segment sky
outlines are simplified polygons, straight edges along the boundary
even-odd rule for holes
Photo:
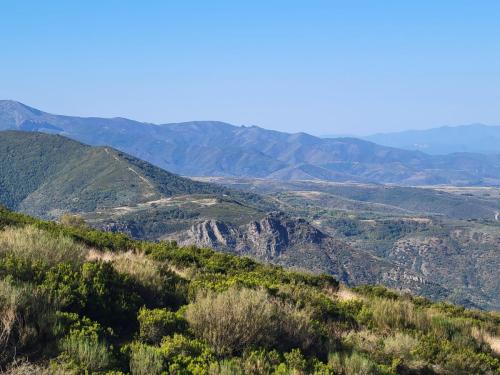
[[[336,1],[255,0],[101,1],[0,1],[0,99],[12,99],[51,113],[86,116],[125,117],[147,122],[162,123],[196,120],[221,120],[237,125],[253,125],[289,132],[303,131],[314,134],[356,135],[474,123],[500,124],[500,0],[414,0],[352,0]]]

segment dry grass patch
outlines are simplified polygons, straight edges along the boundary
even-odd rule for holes
[[[76,242],[70,237],[60,234],[51,234],[39,229],[34,226],[26,226],[22,228],[7,228],[0,233],[0,257],[5,256],[13,256],[29,263],[41,263],[52,266],[62,263],[69,263],[78,266],[84,261],[87,253],[86,247]]]
[[[37,343],[42,342],[50,336],[56,322],[55,314],[56,308],[55,304],[39,289],[29,285],[18,286],[2,279],[0,282],[0,366],[7,360],[12,359],[16,352],[24,350],[26,348],[33,348]]]
[[[483,342],[489,345],[491,349],[495,354],[500,356],[500,337],[491,334],[483,329],[473,328],[471,332],[473,336],[477,341],[482,342]]]
[[[193,269],[189,268],[182,268],[171,265],[169,265],[168,268],[170,271],[179,276],[187,280],[191,280],[195,272]]]
[[[55,371],[46,367],[42,365],[34,364],[24,360],[20,361],[18,360],[10,364],[8,368],[1,374],[6,375],[66,375],[75,375],[74,372],[59,371]]]
[[[384,330],[401,329],[410,329],[414,328],[419,329],[427,329],[430,325],[430,319],[429,314],[425,311],[417,309],[410,301],[402,300],[391,300],[379,298],[373,299],[371,304],[373,309],[372,321],[380,329]]]
[[[334,295],[341,301],[360,300],[361,300],[361,297],[357,294],[355,293],[351,290],[343,286],[340,286],[338,291]]]
[[[140,284],[155,291],[161,290],[165,281],[164,275],[162,276],[159,263],[147,257],[144,253],[129,251],[121,253],[103,252],[96,250],[92,250],[88,252],[87,260],[92,261],[100,261],[112,263],[117,272],[128,275]]]
[[[368,330],[355,331],[350,331],[344,336],[343,341],[348,345],[354,347],[359,351],[368,353],[373,352],[377,350],[381,343],[381,338],[372,332]]]
[[[388,337],[384,339],[384,352],[389,355],[393,357],[402,359],[408,362],[414,358],[412,353],[418,344],[418,340],[411,336],[405,333],[400,332],[396,332],[395,334]]]
[[[270,296],[264,289],[239,289],[234,287],[218,294],[212,293],[198,295],[195,302],[189,305],[186,312],[186,319],[196,335],[212,345],[219,354],[241,353],[246,349],[253,347],[278,347],[284,350],[292,348],[299,348],[307,350],[319,343],[317,333],[314,328],[311,311],[304,309],[300,309],[289,303],[285,303]]]
[[[142,285],[143,285],[154,290],[161,290],[165,280],[160,271],[160,265],[156,262],[146,257],[146,255],[142,253],[127,252],[123,253],[117,254],[112,261],[114,268],[120,273],[127,274]]]

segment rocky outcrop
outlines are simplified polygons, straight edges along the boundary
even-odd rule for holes
[[[215,220],[206,220],[192,226],[188,231],[175,235],[177,241],[183,244],[195,244],[199,246],[209,247],[253,256],[267,261],[271,261],[284,256],[292,249],[297,246],[320,246],[329,237],[302,219],[293,219],[280,212],[271,212],[262,219],[240,226],[236,226]]]
[[[399,275],[401,271],[392,263],[361,250],[355,249],[345,242],[327,235],[304,220],[292,218],[280,212],[273,212],[261,219],[239,226],[230,225],[216,220],[208,220],[195,224],[187,231],[175,235],[170,239],[175,239],[180,245],[194,245],[213,248],[223,251],[249,256],[264,261],[297,269],[331,274],[347,284],[376,283],[385,282],[389,284],[396,284],[395,274]],[[404,287],[413,288],[410,284],[419,283],[425,283],[425,280],[420,280],[417,275],[408,274]]]
[[[242,237],[249,248],[254,250],[255,255],[261,258],[268,260],[276,259],[285,254],[290,249],[300,245],[321,246],[322,242],[328,237],[321,232],[302,219],[292,219],[281,213],[271,213],[261,220],[252,222],[242,228],[243,230]]]
[[[185,239],[180,242],[189,242],[197,244],[199,246],[219,249],[224,248],[232,248],[236,246],[237,240],[239,235],[237,230],[226,223],[216,220],[207,220],[194,225],[184,235]]]

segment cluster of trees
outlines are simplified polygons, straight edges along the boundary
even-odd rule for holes
[[[330,276],[299,273],[206,249],[178,247],[175,243],[134,241],[124,235],[95,231],[76,218],[65,217],[60,224],[41,221],[0,208],[0,367],[8,374],[121,374],[144,375],[167,374],[346,374],[497,374],[500,370],[500,361],[492,343],[500,334],[500,315],[469,310],[443,303],[433,303],[423,298],[404,295],[376,286],[345,289]]]

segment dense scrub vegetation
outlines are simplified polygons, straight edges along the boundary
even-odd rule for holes
[[[64,217],[62,225],[38,220],[0,208],[0,367],[9,374],[131,374],[136,375],[179,374],[496,374],[500,372],[499,348],[500,318],[498,314],[470,310],[443,303],[432,303],[424,298],[403,295],[375,285],[346,289],[329,276],[298,273],[206,249],[177,247],[175,243],[134,241],[123,235],[90,230],[81,220]]]

